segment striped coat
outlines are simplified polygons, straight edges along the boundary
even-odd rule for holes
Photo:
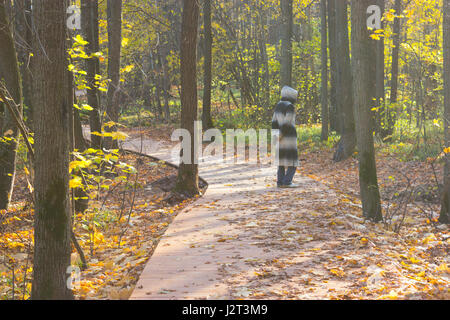
[[[279,134],[278,163],[279,166],[298,166],[297,133],[295,125],[295,109],[293,103],[283,98],[276,106],[272,120],[272,127],[275,135]]]

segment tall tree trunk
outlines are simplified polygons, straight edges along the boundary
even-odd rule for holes
[[[86,79],[88,83],[87,96],[88,104],[94,109],[90,111],[90,128],[91,132],[96,132],[101,133],[102,129],[100,111],[100,98],[98,88],[95,84],[95,76],[100,73],[100,66],[99,57],[93,56],[90,58],[85,60],[87,74]],[[88,43],[86,50],[87,54],[90,55],[100,51],[99,46],[98,8],[98,0],[81,0],[81,20],[83,32],[85,39]],[[101,149],[102,145],[102,139],[100,135],[91,134],[91,144],[93,148]]]
[[[153,99],[152,88],[151,83],[154,77],[153,74],[153,67],[152,52],[151,54],[152,49],[150,45],[151,44],[148,44],[148,48],[149,52],[143,60],[143,64],[147,65],[146,66],[145,69],[144,82],[142,88],[142,99],[144,100],[144,104],[146,108],[150,111],[154,112],[153,105],[152,103]]]
[[[356,144],[355,127],[353,109],[352,85],[351,87],[352,79],[349,47],[348,24],[348,7],[346,1],[339,0],[335,0],[336,16],[336,39],[337,57],[336,62],[337,66],[336,85],[336,97],[338,116],[340,127],[341,137],[334,155],[333,160],[337,162],[347,159],[353,154]]]
[[[393,133],[397,111],[398,91],[399,58],[400,46],[401,19],[399,17],[402,12],[402,0],[395,0],[394,8],[396,17],[394,18],[393,33],[393,42],[391,70],[390,97],[390,106],[385,108],[385,122],[384,126],[381,131],[381,138],[389,140]]]
[[[182,106],[181,117],[181,128],[188,130],[190,134],[190,163],[181,162],[180,164],[177,183],[175,189],[189,194],[199,194],[198,179],[198,162],[195,145],[197,144],[194,133],[194,123],[197,119],[197,88],[196,65],[196,54],[199,8],[198,1],[194,0],[184,0],[184,5],[182,17],[181,42],[181,102]]]
[[[159,82],[161,90],[163,94],[164,104],[163,112],[164,114],[164,118],[167,123],[170,123],[170,109],[169,105],[170,89],[170,85],[169,76],[167,68],[167,63],[166,59],[167,53],[166,43],[158,48],[158,54],[159,76]]]
[[[372,0],[352,0],[351,17],[352,15],[352,60],[353,82],[354,108],[356,125],[359,165],[359,177],[361,198],[363,209],[363,214],[366,219],[377,221],[382,220],[380,196],[377,179],[373,133],[371,123],[371,113],[370,108],[372,95],[370,94],[372,90],[370,78],[374,75],[370,71],[370,65],[375,61],[374,52],[371,47],[369,34],[367,26],[367,20],[366,11],[368,6],[372,4]]]
[[[211,116],[211,96],[212,74],[212,46],[213,40],[211,26],[211,0],[204,0],[204,13],[203,11],[204,20],[205,54],[204,61],[204,80],[203,101],[202,120],[202,124],[203,130],[207,130],[213,127],[213,124]]]
[[[106,112],[108,117],[108,121],[118,122],[119,116],[120,77],[120,64],[122,40],[122,0],[107,0],[108,42],[108,77],[110,81],[108,88],[107,95]],[[107,148],[113,148],[117,150],[118,146],[117,140],[112,140],[109,138],[104,140]],[[108,131],[117,131],[117,126],[108,127]]]
[[[450,0],[444,0],[443,11],[444,11],[443,34],[444,71],[444,120],[443,118],[444,123],[445,145],[446,148],[450,147]],[[450,153],[445,153],[444,184],[439,221],[442,223],[450,223]]]
[[[164,113],[167,123],[171,123],[170,110],[170,90],[171,86],[170,79],[167,67],[167,62],[165,58],[165,56],[162,61],[163,74],[163,78],[164,98]]]
[[[327,35],[327,0],[321,0],[320,5],[321,27],[321,117],[322,121],[321,140],[326,141],[328,140],[329,130],[329,121],[328,98],[328,52],[327,50],[328,46]]]
[[[152,63],[156,65],[156,71],[154,79],[155,88],[156,92],[157,112],[157,118],[161,120],[163,119],[163,110],[161,101],[162,87],[161,85],[162,81],[161,82],[162,74],[161,76],[162,70],[161,65],[161,61],[159,58],[159,53],[157,53],[156,60],[157,61],[153,60],[156,58],[152,55],[154,54],[151,55],[152,59]]]
[[[281,55],[280,62],[281,66],[280,77],[280,87],[286,86],[292,86],[292,47],[293,25],[293,0],[280,0],[281,4]]]
[[[269,118],[272,112],[271,108],[267,107],[270,103],[270,81],[269,60],[266,46],[267,38],[262,19],[262,17],[260,17],[261,20],[259,24],[259,38],[258,43],[261,56],[263,70],[262,81],[262,88],[261,88],[263,92],[262,97],[262,105],[266,107],[265,107],[267,118]]]
[[[31,7],[31,0],[15,0],[14,10],[15,12],[15,32],[16,36],[15,39],[22,80],[22,86],[24,110],[24,114],[26,115],[27,125],[32,128],[32,86],[31,63],[32,41],[32,30]]]
[[[0,118],[5,118],[0,120],[0,210],[8,209],[13,190],[16,170],[16,158],[19,135],[19,131],[12,115],[0,102]],[[20,106],[18,112],[22,114],[22,92],[20,82],[20,75],[15,46],[11,28],[7,17],[6,6],[7,0],[0,0],[0,83],[3,83],[16,104]],[[2,117],[2,110],[4,114]]]
[[[385,51],[384,39],[386,38],[382,37],[375,42],[376,50],[376,80],[375,106],[374,106],[377,110],[375,120],[376,118],[375,128],[376,132],[382,136],[383,128],[386,124],[385,121],[387,113],[388,107],[385,102],[384,70],[385,66],[384,64],[385,58],[384,49]],[[383,16],[385,9],[385,0],[377,0],[377,4],[381,10],[381,16]],[[384,22],[382,19],[380,28],[384,30]]]
[[[328,24],[329,51],[330,59],[330,79],[331,83],[330,92],[330,105],[329,110],[330,126],[330,130],[339,132],[339,127],[338,118],[336,97],[337,91],[336,92],[337,72],[337,64],[336,60],[337,58],[336,35],[336,13],[335,0],[327,0]]]
[[[373,61],[369,65],[369,71],[372,76],[369,79],[370,83],[368,87],[371,115],[371,119],[370,126],[372,131],[379,132],[379,112],[377,102],[378,104],[377,93],[377,85],[378,63],[379,60],[378,55],[378,44],[380,40],[375,40],[374,38],[370,37],[368,41],[369,49],[372,54]],[[371,5],[378,4],[378,0],[372,0]],[[370,35],[374,31],[368,31]],[[366,13],[366,17],[368,16]]]
[[[66,272],[70,264],[71,246],[71,223],[69,193],[69,150],[70,146],[69,135],[70,97],[67,97],[68,88],[66,45],[66,17],[67,1],[55,0],[33,0],[33,18],[35,25],[35,36],[33,40],[34,56],[33,72],[35,135],[35,190],[34,259],[32,293],[32,299],[37,300],[64,299],[73,299],[73,293],[68,289],[67,282],[69,276]]]
[[[81,121],[79,114],[79,109],[73,108],[69,108],[70,112],[69,119],[69,125],[70,153],[76,149],[80,152],[85,151],[87,147],[86,142],[84,138]],[[77,188],[72,191],[74,201],[72,203],[73,212],[80,213],[84,212],[88,207],[88,196],[86,192],[81,188]],[[74,86],[74,77],[72,71],[67,71],[67,80],[68,78],[67,92],[68,102],[69,106],[73,106],[74,104],[78,104],[75,93]],[[74,160],[74,156],[70,156],[70,161]],[[71,45],[71,40],[69,43],[69,48]],[[84,183],[82,184],[86,187]]]

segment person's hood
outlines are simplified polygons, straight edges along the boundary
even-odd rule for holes
[[[281,99],[283,100],[287,100],[295,103],[297,101],[298,95],[298,91],[288,86],[284,86],[281,91]]]

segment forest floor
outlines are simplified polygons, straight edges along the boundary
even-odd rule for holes
[[[302,161],[295,179],[302,186],[297,189],[277,189],[274,168],[261,166],[223,165],[213,164],[200,166],[200,173],[210,184],[205,195],[198,200],[168,197],[176,175],[176,168],[134,155],[122,155],[122,160],[139,168],[137,192],[119,187],[105,197],[106,202],[94,204],[100,209],[75,217],[75,230],[88,262],[88,269],[81,272],[75,291],[77,299],[140,299],[156,298],[233,299],[449,299],[449,229],[436,223],[438,207],[433,188],[434,172],[427,162],[401,162],[385,154],[378,154],[377,163],[380,184],[385,212],[390,206],[391,218],[377,224],[362,219],[358,180],[357,161],[353,158],[337,164],[332,161],[332,150],[325,148],[313,151],[300,147]],[[29,297],[32,260],[32,213],[27,171],[22,169],[18,174],[12,209],[0,214],[0,299],[12,299],[21,299]],[[165,156],[149,145],[159,144],[167,152],[171,146],[169,125],[150,130],[127,130],[136,151]],[[144,267],[168,273],[148,275]],[[80,266],[80,257],[75,252],[72,256],[72,263]],[[405,200],[412,189],[414,198]]]
[[[178,172],[175,168],[148,158],[132,154],[122,154],[119,160],[134,166],[138,171],[138,176],[131,175],[128,182],[137,182],[137,190],[123,185],[111,185],[111,189],[100,194],[99,199],[90,201],[89,210],[82,214],[77,214],[74,219],[74,228],[76,236],[86,257],[88,268],[80,272],[78,281],[74,282],[74,291],[76,299],[128,299],[145,265],[171,221],[186,206],[196,198],[177,197],[169,197]],[[34,214],[31,205],[31,196],[28,186],[29,177],[23,170],[19,170],[17,177],[12,208],[6,212],[0,212],[0,295],[0,299],[28,299],[30,295],[32,273],[33,243],[33,224]],[[82,262],[79,255],[73,248],[72,265],[80,267]],[[202,188],[207,187],[202,183]]]
[[[302,162],[295,179],[302,187],[295,189],[277,189],[274,168],[255,165],[200,164],[200,175],[210,183],[204,196],[180,214],[166,232],[153,256],[149,261],[133,294],[133,299],[401,299],[450,299],[449,238],[448,226],[436,224],[438,205],[433,196],[433,171],[427,163],[415,162],[404,163],[381,153],[378,157],[379,178],[385,211],[391,216],[382,223],[370,223],[361,217],[361,204],[358,198],[357,162],[353,158],[338,164],[331,162],[332,150],[323,149],[315,152],[304,151],[301,156]],[[144,135],[155,136],[153,132]]]

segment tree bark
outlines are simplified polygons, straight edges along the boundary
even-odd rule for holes
[[[352,87],[350,84],[352,79],[349,46],[348,25],[348,18],[347,1],[335,0],[336,16],[336,46],[337,50],[336,55],[337,72],[336,77],[336,99],[338,116],[340,128],[341,138],[338,144],[334,155],[333,160],[337,162],[347,159],[353,154],[356,145],[355,124],[353,110],[353,104]]]
[[[106,110],[108,121],[118,122],[119,116],[120,76],[120,64],[122,40],[122,17],[121,19],[122,11],[122,0],[107,0],[108,42],[108,77],[110,80],[107,93],[107,97]],[[118,148],[117,140],[113,140],[109,138],[105,139],[105,142],[106,147],[116,149]],[[117,126],[114,125],[106,131],[117,131]]]
[[[212,78],[212,48],[213,40],[211,26],[211,0],[205,0],[204,3],[204,35],[205,39],[204,70],[204,80],[203,101],[202,120],[202,124],[203,130],[207,130],[213,127],[213,124],[211,116],[211,100]]]
[[[399,59],[400,45],[401,19],[398,17],[394,17],[393,34],[393,43],[391,68],[390,99],[390,106],[385,109],[385,122],[384,126],[381,131],[381,137],[387,141],[391,140],[390,138],[393,134],[397,110],[398,92]],[[395,0],[394,9],[397,16],[400,16],[402,12],[402,0]]]
[[[0,133],[0,210],[8,209],[13,191],[16,169],[16,158],[19,135],[19,130],[17,126],[13,115],[0,103],[0,119]],[[0,82],[5,86],[15,103],[20,106],[18,110],[21,116],[22,110],[22,91],[20,81],[20,75],[15,46],[12,33],[6,11],[6,0],[0,0]]]
[[[385,103],[384,68],[385,55],[384,52],[385,48],[384,41],[384,37],[379,38],[381,39],[375,41],[376,51],[376,75],[375,79],[376,83],[375,103],[376,113],[376,123],[375,128],[376,132],[383,136],[383,129],[387,123],[385,122],[388,110],[388,107]],[[377,0],[377,4],[381,10],[381,16],[383,16],[385,9],[385,0]],[[381,29],[385,28],[384,22],[382,19],[381,24]]]
[[[89,119],[91,132],[96,132],[101,133],[102,129],[100,110],[100,99],[98,87],[95,83],[95,76],[101,74],[99,57],[94,56],[85,60],[87,74],[86,79],[88,83],[87,95],[88,105],[94,109],[90,111],[90,117]],[[98,11],[98,0],[81,0],[81,17],[82,29],[85,39],[88,43],[86,47],[86,53],[89,55],[100,51],[99,44]],[[91,146],[97,149],[101,149],[102,145],[102,137],[91,133]]]
[[[176,191],[191,194],[199,194],[198,179],[198,156],[194,147],[196,144],[194,132],[194,123],[197,119],[197,88],[196,65],[196,54],[199,8],[197,0],[184,0],[184,7],[182,17],[181,42],[181,102],[182,106],[181,117],[181,128],[188,130],[190,134],[191,151],[190,154],[190,163],[181,162],[179,168],[177,183],[175,189]]]
[[[169,104],[170,96],[170,85],[169,76],[167,68],[167,62],[166,58],[167,54],[167,43],[163,43],[160,47],[159,46],[157,51],[158,59],[159,71],[159,75],[160,87],[163,94],[164,104],[163,112],[164,114],[164,118],[167,123],[170,123],[171,119],[170,118],[170,108]]]
[[[374,52],[370,44],[370,39],[366,19],[367,21],[366,11],[368,6],[372,4],[371,0],[352,0],[351,15],[352,19],[351,23],[352,27],[352,60],[353,82],[354,108],[356,127],[359,162],[359,177],[361,198],[363,209],[363,214],[366,219],[370,219],[374,221],[378,221],[382,220],[380,196],[377,179],[374,143],[371,121],[371,113],[370,108],[372,95],[371,80],[373,73],[370,73],[370,65],[375,61]]]
[[[320,5],[321,27],[321,116],[322,120],[321,141],[328,141],[329,129],[329,121],[328,98],[328,56],[327,25],[327,0],[321,0]]]
[[[70,99],[67,95],[68,78],[67,73],[66,15],[67,1],[55,0],[33,0],[33,19],[35,26],[35,33],[33,41],[34,55],[33,73],[35,134],[35,186],[34,259],[32,293],[32,300],[73,299],[73,293],[68,288],[67,283],[68,277],[67,268],[70,264],[71,246],[71,223],[69,193],[69,152],[70,145],[68,128],[70,128]]]
[[[87,145],[83,134],[81,120],[79,114],[79,109],[73,108],[69,108],[70,112],[69,124],[70,126],[69,134],[70,144],[70,153],[76,149],[80,152],[86,151]],[[87,193],[81,188],[77,188],[71,191],[74,199],[72,202],[72,206],[73,210],[71,213],[81,213],[87,210],[89,202]],[[74,77],[72,72],[68,70],[67,73],[68,82],[67,89],[68,104],[71,106],[78,104],[75,93],[74,88]],[[70,161],[74,160],[74,156],[71,156]],[[72,45],[70,40],[69,42],[69,47]],[[83,184],[85,187],[87,186]]]
[[[31,0],[15,0],[14,8],[15,14],[15,39],[22,81],[23,103],[23,111],[26,116],[28,126],[32,129],[32,81],[31,68],[32,36],[31,2]]]
[[[293,25],[293,0],[280,0],[281,4],[281,39],[280,78],[280,87],[287,86],[292,86],[292,47]]]
[[[443,121],[444,123],[445,145],[446,148],[450,147],[450,0],[444,0],[443,10],[444,14],[443,31],[443,43],[444,65],[444,117]],[[441,208],[439,220],[442,223],[450,223],[450,153],[445,153],[444,181],[444,185],[441,204]]]
[[[327,0],[328,24],[329,51],[330,59],[330,80],[331,84],[330,91],[330,105],[329,110],[330,126],[330,130],[339,132],[339,126],[337,113],[336,90],[337,66],[336,57],[337,59],[336,36],[336,13],[335,0]]]

